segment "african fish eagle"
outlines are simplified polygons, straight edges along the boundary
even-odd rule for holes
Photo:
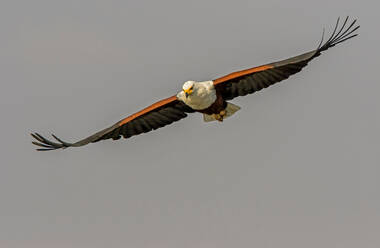
[[[30,134],[37,140],[32,142],[35,145],[42,147],[36,150],[43,151],[55,150],[60,148],[79,147],[91,143],[112,138],[114,141],[122,137],[126,138],[151,131],[167,125],[186,117],[188,113],[198,112],[202,113],[205,121],[210,121],[217,120],[221,122],[226,118],[232,115],[241,108],[227,101],[239,96],[244,96],[255,92],[288,78],[289,76],[299,72],[313,59],[319,56],[321,52],[358,35],[354,33],[360,26],[355,25],[356,19],[349,26],[347,23],[349,18],[347,17],[341,26],[338,18],[333,32],[330,38],[323,44],[323,38],[318,48],[309,52],[284,60],[235,72],[214,80],[201,82],[189,81],[184,83],[181,91],[175,95],[157,102],[123,119],[111,126],[75,143],[71,143],[65,142],[54,135],[52,135],[58,142],[53,142],[36,133]]]

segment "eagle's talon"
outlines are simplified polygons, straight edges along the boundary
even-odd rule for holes
[[[219,114],[213,114],[213,117],[217,120],[221,122],[223,121],[223,116]]]

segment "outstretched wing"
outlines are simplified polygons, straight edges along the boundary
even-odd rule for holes
[[[186,105],[181,101],[177,100],[177,96],[173,96],[157,102],[142,110],[123,119],[111,126],[75,143],[71,143],[65,142],[53,135],[52,135],[58,142],[54,142],[47,139],[37,133],[31,133],[32,137],[38,141],[31,142],[35,145],[42,147],[36,150],[41,151],[55,150],[60,148],[75,147],[83,146],[90,143],[112,138],[114,140],[120,139],[121,137],[128,138],[135,135],[148,132],[167,125],[186,117],[188,112],[189,114],[195,111]]]
[[[321,52],[358,35],[354,33],[360,26],[355,26],[356,20],[355,20],[346,28],[348,17],[347,17],[338,32],[339,22],[339,17],[338,19],[333,33],[329,39],[322,45],[323,41],[323,37],[319,47],[315,50],[284,60],[244,70],[232,73],[220,78],[213,80],[215,88],[221,92],[224,99],[229,100],[239,96],[244,96],[255,92],[281,81],[302,70],[308,63],[310,61],[321,54]]]

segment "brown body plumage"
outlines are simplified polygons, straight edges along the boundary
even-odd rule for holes
[[[214,103],[209,107],[205,109],[201,110],[197,110],[197,112],[198,112],[210,115],[214,114],[218,114],[226,108],[227,104],[227,103],[224,99],[220,90],[216,89],[216,95],[217,97]]]

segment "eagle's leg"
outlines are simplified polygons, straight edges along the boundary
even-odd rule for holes
[[[219,114],[223,119],[226,115],[227,114],[225,109],[223,110],[221,110]]]

